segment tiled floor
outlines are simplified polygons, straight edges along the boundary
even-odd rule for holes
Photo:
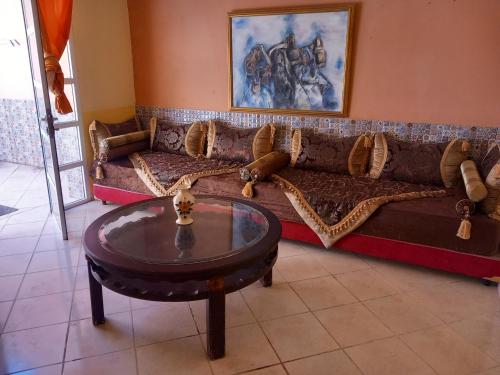
[[[106,324],[97,328],[91,324],[87,277],[80,237],[86,225],[112,207],[93,202],[68,211],[70,241],[60,240],[52,221],[43,209],[1,219],[0,238],[0,372],[27,374],[234,374],[272,375],[361,374],[478,374],[487,375],[500,374],[500,299],[496,287],[485,287],[476,280],[311,246],[282,241],[272,288],[263,288],[256,284],[227,296],[226,358],[209,362],[205,354],[205,337],[204,302],[180,303],[158,303],[132,299],[104,290]],[[12,194],[11,205],[17,205],[24,194]],[[0,193],[14,191],[5,189],[0,184]]]

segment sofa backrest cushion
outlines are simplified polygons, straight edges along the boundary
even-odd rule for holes
[[[487,197],[482,202],[481,207],[483,211],[496,220],[500,220],[500,146],[497,144],[493,144],[490,148],[481,163],[479,169],[488,191]]]
[[[187,155],[185,144],[185,140],[188,129],[192,125],[188,124],[183,124],[179,125],[170,123],[170,122],[153,117],[150,121],[151,137],[151,149],[154,151],[159,151],[183,155]]]
[[[370,177],[421,184],[451,187],[456,185],[460,178],[460,164],[467,158],[470,145],[465,140],[454,140],[448,143],[429,143],[407,142],[379,133],[374,136],[374,141],[370,161]]]
[[[211,158],[236,161],[247,163],[259,158],[271,152],[273,148],[275,128],[273,124],[268,124],[260,128],[237,128],[210,121],[208,126],[207,145],[207,158]]]
[[[101,142],[105,139],[111,137],[139,131],[143,130],[142,129],[139,119],[136,117],[117,123],[106,123],[96,120],[95,120],[90,124],[89,129],[91,144],[94,153],[94,157],[96,160],[99,156],[100,151],[99,150]]]
[[[150,146],[153,151],[158,151],[183,155],[189,155],[194,157],[203,154],[207,130],[207,125],[200,122],[196,122],[192,124],[173,124],[167,121],[152,117],[150,121],[151,139],[151,144]]]
[[[326,133],[322,133],[312,128],[298,128],[293,131],[290,153],[292,167],[340,174],[363,175],[365,171],[369,155],[369,150],[367,144],[365,135],[339,138],[331,136]]]

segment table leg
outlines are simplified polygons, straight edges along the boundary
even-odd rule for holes
[[[207,303],[206,315],[207,325],[207,352],[210,359],[213,360],[223,357],[225,354],[225,301],[224,278],[220,277],[208,280],[209,297]]]
[[[260,280],[261,284],[265,287],[269,287],[272,286],[273,276],[272,271],[272,267],[268,272],[268,273],[263,276]]]
[[[91,308],[93,324],[98,325],[105,323],[103,301],[102,286],[94,277],[91,270],[91,264],[88,260],[87,264],[88,268],[88,274],[90,289]]]

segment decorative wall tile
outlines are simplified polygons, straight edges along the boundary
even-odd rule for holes
[[[2,99],[0,101],[0,160],[39,167],[43,167],[43,159],[41,149],[39,131],[36,112],[35,102],[32,100]]]
[[[305,116],[295,116],[234,112],[223,112],[187,109],[178,109],[143,106],[137,106],[136,111],[141,120],[147,122],[153,116],[180,124],[188,123],[198,120],[205,120],[214,119],[238,127],[258,127],[271,122],[278,125],[275,143],[275,149],[288,150],[291,139],[292,129],[300,127],[314,127],[321,131],[337,136],[345,137],[367,133],[384,132],[389,133],[402,140],[408,141],[429,143],[438,142],[446,142],[456,138],[464,138],[470,141],[472,145],[472,155],[475,160],[479,160],[486,153],[488,146],[494,143],[500,143],[500,128],[476,127],[467,127],[458,125],[444,124],[416,123],[376,120],[354,120],[343,118],[336,118]]]

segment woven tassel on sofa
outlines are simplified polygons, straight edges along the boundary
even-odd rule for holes
[[[471,227],[472,225],[470,221],[466,218],[462,219],[462,220],[457,233],[456,235],[460,238],[465,240],[469,240],[471,236]]]
[[[472,224],[470,220],[470,217],[473,212],[475,207],[474,202],[468,199],[461,199],[456,205],[456,209],[457,213],[462,220],[458,230],[456,236],[464,240],[469,240],[471,237],[471,230]]]
[[[104,172],[102,167],[102,163],[103,162],[99,161],[96,168],[95,175],[96,180],[100,180],[104,179]]]
[[[250,181],[246,183],[242,191],[242,195],[247,198],[252,198],[254,194],[253,188],[254,182],[255,181]]]

